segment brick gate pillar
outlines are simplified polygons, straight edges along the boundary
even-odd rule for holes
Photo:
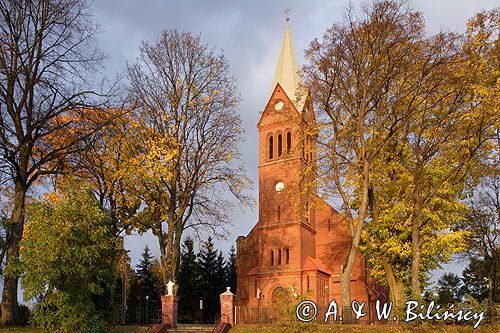
[[[162,297],[161,295],[162,311],[162,323],[167,324],[169,324],[172,328],[177,326],[177,321],[178,303],[178,299],[176,296],[170,295],[163,295]]]
[[[230,291],[230,287],[227,287],[227,288],[226,292],[225,292],[220,295],[221,313],[221,322],[226,322],[230,324],[232,326],[234,326],[234,303],[235,295]]]

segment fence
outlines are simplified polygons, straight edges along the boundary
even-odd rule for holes
[[[329,307],[318,307],[315,315],[313,319],[307,322],[311,324],[326,324],[333,325],[344,324],[367,325],[397,325],[406,323],[404,311],[399,312],[399,320],[397,320],[393,311],[387,318],[380,318],[375,308],[371,307],[362,310],[366,315],[357,319],[352,311],[343,312],[340,305],[336,316],[332,315],[326,316],[329,310]],[[296,312],[294,307],[286,305],[271,307],[257,307],[235,306],[235,325],[256,324],[268,325],[271,324],[287,324],[301,321],[297,317]],[[422,320],[433,325],[464,325],[468,326],[473,325],[478,322],[477,318],[469,316],[469,319],[449,320],[434,319]],[[492,313],[488,313],[481,324],[491,323],[495,323],[500,316],[496,312]],[[419,319],[414,322],[421,322]]]
[[[150,301],[142,304],[136,305],[131,305],[127,307],[125,323],[129,324],[156,324],[161,323],[162,312],[161,305],[161,301]]]
[[[288,311],[286,309],[280,308],[236,306],[235,309],[235,324],[276,324],[293,321],[299,321],[295,313],[295,309]],[[322,324],[359,324],[376,325],[380,324],[385,325],[397,325],[397,321],[392,318],[378,320],[375,309],[365,309],[366,315],[356,320],[353,312],[343,313],[340,307],[336,317],[329,315],[325,323],[325,316],[328,311],[328,307],[318,307],[316,315],[314,319],[310,321],[311,323]]]

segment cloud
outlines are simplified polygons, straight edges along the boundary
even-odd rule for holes
[[[124,70],[126,62],[132,63],[137,56],[137,48],[142,40],[153,41],[163,29],[176,29],[197,34],[201,33],[202,40],[210,46],[223,50],[231,65],[232,70],[236,77],[242,99],[240,107],[247,138],[240,148],[249,174],[257,185],[254,193],[257,198],[258,180],[257,166],[258,160],[258,139],[256,126],[260,112],[267,102],[284,29],[284,8],[292,8],[290,19],[291,31],[299,62],[304,63],[303,51],[313,38],[322,36],[325,30],[344,16],[344,10],[349,4],[348,0],[336,1],[298,1],[224,1],[220,0],[206,1],[153,1],[111,0],[109,1],[95,1],[94,12],[103,32],[99,37],[101,48],[111,57],[107,64],[107,73],[111,76]],[[442,29],[464,31],[467,19],[480,10],[493,8],[495,1],[415,0],[409,3],[425,15],[428,33],[435,33]],[[258,220],[258,209],[250,213],[232,212],[234,223],[230,240],[222,245],[227,249],[233,243],[238,235],[246,235]],[[149,243],[152,249],[158,253],[155,238],[134,236],[125,243],[133,250],[132,256],[137,258],[145,243]],[[359,7],[360,1],[353,1],[354,7]]]

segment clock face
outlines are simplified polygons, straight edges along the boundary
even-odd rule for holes
[[[280,100],[281,101],[277,101],[275,105],[275,110],[280,111],[278,110],[282,110],[284,106],[284,102]]]
[[[278,182],[277,184],[276,182],[275,188],[277,192],[279,192],[283,190],[285,186],[286,185],[282,182]]]

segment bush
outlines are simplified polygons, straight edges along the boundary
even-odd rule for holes
[[[30,204],[27,208],[27,223],[20,248],[21,256],[20,267],[24,272],[22,282],[26,299],[42,299],[35,308],[32,323],[48,332],[104,332],[104,309],[111,307],[106,299],[114,286],[116,259],[116,240],[109,227],[109,217],[106,211],[102,208],[89,190],[77,183],[71,184],[45,201]]]
[[[105,327],[103,321],[97,312],[92,302],[84,297],[78,297],[72,296],[67,293],[60,291],[56,291],[47,294],[45,298],[34,308],[33,325],[43,328],[44,331],[51,332],[69,333],[80,332],[92,333],[96,332],[105,332]]]
[[[19,305],[19,311],[18,324],[23,326],[28,325],[32,318],[31,319],[32,314],[30,309],[25,305]]]

